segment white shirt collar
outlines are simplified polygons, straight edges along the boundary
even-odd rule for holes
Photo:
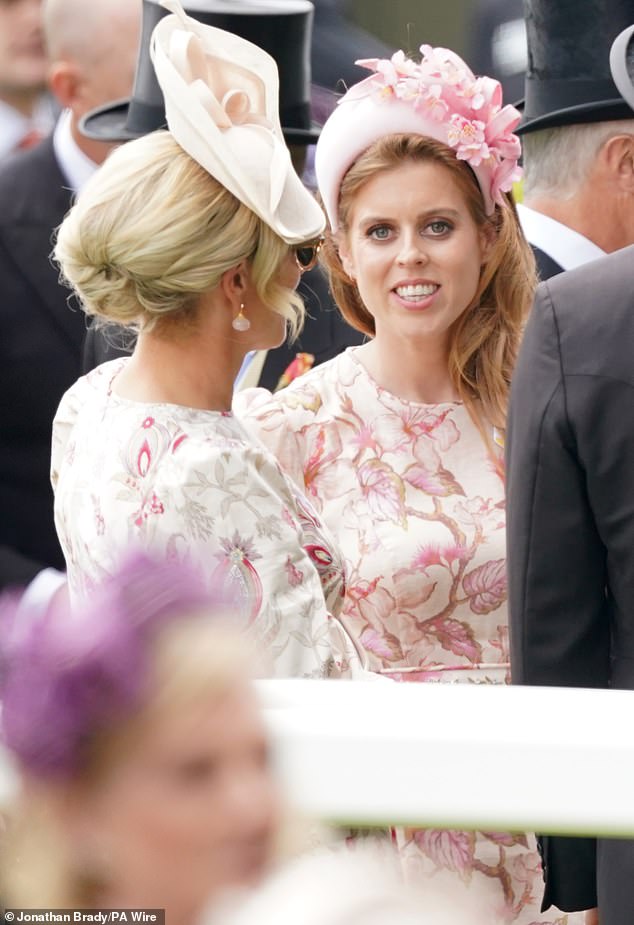
[[[2,100],[0,100],[0,157],[3,157],[13,151],[28,131],[31,126],[31,121],[23,114]]]
[[[565,270],[570,270],[603,256],[605,252],[588,238],[556,220],[522,204],[518,204],[517,208],[521,226],[529,243],[541,250]]]
[[[49,133],[55,121],[55,110],[53,102],[47,94],[43,94],[36,103],[31,117],[26,116],[4,101],[0,99],[0,158],[4,157],[16,149],[17,145],[31,129],[36,129],[44,135]]]
[[[61,115],[54,130],[53,143],[55,156],[69,186],[74,192],[78,193],[99,166],[82,152],[73,138],[71,130],[71,110],[65,110]]]

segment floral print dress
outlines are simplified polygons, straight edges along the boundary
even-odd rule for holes
[[[401,682],[507,683],[509,676],[505,564],[505,514],[501,451],[494,458],[463,403],[421,404],[405,401],[380,388],[362,365],[358,348],[353,348],[306,374],[273,396],[259,388],[236,395],[233,408],[276,455],[284,468],[307,495],[336,538],[344,557],[347,577],[342,623],[364,653],[370,670]],[[402,855],[413,876],[454,877],[472,887],[480,905],[484,887],[490,923],[581,925],[581,914],[539,913],[543,885],[539,858],[532,835],[411,830],[398,832]]]
[[[226,593],[242,626],[253,635],[259,651],[267,653],[270,676],[315,678],[350,675],[360,668],[358,656],[338,617],[343,601],[343,567],[335,545],[312,506],[283,473],[270,451],[250,437],[232,413],[196,410],[173,404],[128,401],[115,395],[111,386],[127,359],[119,359],[104,364],[76,382],[61,400],[53,426],[52,467],[56,526],[66,560],[71,598],[87,594],[115,569],[123,553],[131,546],[141,547],[160,558],[186,560],[198,566],[214,588]]]

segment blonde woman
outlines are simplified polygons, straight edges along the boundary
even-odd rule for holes
[[[195,925],[208,904],[213,906],[230,891],[251,887],[265,875],[276,859],[282,804],[268,759],[268,745],[255,697],[248,680],[249,663],[242,638],[231,625],[232,605],[215,598],[193,571],[138,555],[126,558],[99,590],[72,613],[62,606],[45,614],[19,611],[16,600],[0,600],[2,636],[2,737],[17,765],[22,785],[19,800],[9,814],[1,867],[3,905],[25,908],[163,908],[168,922]]]
[[[535,267],[508,191],[518,172],[519,140],[511,133],[520,116],[510,105],[503,108],[499,83],[475,76],[453,52],[423,46],[421,64],[397,54],[389,61],[365,61],[372,76],[350,89],[322,130],[316,157],[317,178],[330,225],[324,255],[336,301],[347,320],[369,337],[366,343],[315,369],[272,397],[258,389],[239,396],[240,409],[251,415],[251,424],[314,504],[337,539],[346,563],[347,583],[342,621],[376,673],[403,682],[506,683],[509,673],[505,564],[505,511],[502,443],[509,386],[524,320],[532,300]],[[486,891],[488,922],[518,925],[569,921],[565,916],[539,913],[542,882],[535,842],[522,835],[407,830],[399,835],[406,868],[418,878],[446,876]],[[476,800],[478,782],[465,780]]]
[[[132,544],[167,560],[190,560],[234,598],[239,623],[254,633],[268,659],[267,672],[279,676],[322,677],[349,673],[356,654],[335,616],[341,604],[342,567],[334,546],[311,506],[283,474],[273,456],[249,436],[231,412],[232,384],[248,351],[276,346],[301,324],[303,308],[295,291],[302,270],[311,264],[324,223],[322,211],[294,173],[279,125],[276,64],[268,55],[246,41],[185,16],[176,3],[165,1],[174,14],[163,18],[153,33],[152,56],[165,99],[170,132],[157,132],[120,147],[92,179],[60,228],[54,255],[89,315],[135,328],[140,333],[133,357],[108,362],[77,382],[62,399],[54,424],[52,462],[56,525],[66,560],[72,601],[85,596],[109,574],[123,551]]]

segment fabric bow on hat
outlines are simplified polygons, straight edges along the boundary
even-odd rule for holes
[[[281,130],[278,109],[279,79],[275,60],[261,49],[238,36],[198,22],[185,14],[176,0],[162,0],[162,5],[175,14],[163,18],[153,32],[150,50],[159,83],[164,95],[168,128],[183,149],[289,244],[300,243],[321,234],[325,223],[322,211],[295,172]]]

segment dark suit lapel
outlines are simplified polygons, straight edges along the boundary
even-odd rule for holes
[[[542,281],[548,280],[554,276],[564,272],[563,268],[552,258],[541,249],[531,244],[536,261],[539,279]]]

